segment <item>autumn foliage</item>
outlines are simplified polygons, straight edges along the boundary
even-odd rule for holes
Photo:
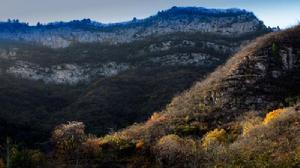
[[[56,127],[53,132],[52,135],[52,140],[55,145],[55,154],[58,160],[69,160],[74,161],[78,160],[82,144],[86,139],[85,129],[85,125],[81,122],[77,122],[73,121],[75,122],[69,122],[66,124],[62,124]]]
[[[282,114],[287,111],[286,110],[286,109],[279,108],[279,109],[274,110],[268,113],[265,118],[263,122],[264,125],[265,123],[265,125],[273,121],[277,118]]]
[[[209,132],[204,136],[203,141],[202,143],[203,147],[207,149],[208,148],[212,145],[216,143],[221,143],[225,142],[227,137],[226,136],[226,131],[223,129],[214,129],[214,130]]]

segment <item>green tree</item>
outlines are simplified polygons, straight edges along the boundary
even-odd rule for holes
[[[277,44],[274,42],[273,41],[272,48],[272,55],[275,56],[279,56],[279,49],[278,44]]]

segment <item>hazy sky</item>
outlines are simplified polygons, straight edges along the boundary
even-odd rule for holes
[[[296,24],[300,19],[300,0],[0,0],[0,20],[4,21],[9,18],[16,19],[34,24],[39,21],[43,23],[58,21],[67,21],[75,19],[89,18],[100,22],[107,23],[131,20],[133,17],[142,18],[155,14],[160,10],[168,9],[173,6],[193,6],[213,8],[231,8],[233,7],[246,9],[252,11],[269,26],[274,26],[287,27]]]

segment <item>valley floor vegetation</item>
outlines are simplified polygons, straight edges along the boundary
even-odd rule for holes
[[[15,145],[8,139],[7,144],[1,145],[1,150],[6,152],[2,153],[2,157],[0,161],[1,168],[8,167],[111,167],[120,167],[120,165],[127,167],[210,167],[296,167],[300,166],[300,142],[298,137],[300,136],[300,103],[292,107],[276,109],[267,113],[265,117],[261,117],[257,112],[248,112],[238,120],[223,128],[216,128],[207,132],[201,137],[197,138],[189,136],[182,136],[175,133],[171,134],[165,135],[150,143],[150,136],[143,139],[128,141],[124,134],[114,134],[99,138],[85,133],[85,125],[81,122],[71,122],[57,126],[52,133],[53,150],[46,155],[38,150],[23,149],[19,146]],[[158,114],[154,114],[147,124],[152,125],[168,119]],[[194,128],[184,128],[183,132]]]

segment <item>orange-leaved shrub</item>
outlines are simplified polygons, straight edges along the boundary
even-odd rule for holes
[[[262,120],[263,119],[254,112],[249,112],[251,113],[247,113],[244,118],[242,122],[241,121],[242,129],[242,135],[244,136],[246,135],[257,126],[259,126],[261,124]]]
[[[286,109],[280,108],[275,110],[274,110],[268,113],[263,121],[263,124],[267,124],[273,121],[274,120],[276,120],[282,113],[286,112]]]
[[[165,121],[166,120],[166,116],[161,114],[162,113],[154,112],[150,118],[146,123],[146,125],[150,126],[156,123]]]
[[[300,142],[298,137],[300,137],[300,116],[299,111],[295,108],[286,108],[284,109],[275,110],[268,114],[265,119],[261,124],[255,126],[251,131],[247,133],[247,136],[242,136],[236,140],[236,141],[229,145],[228,149],[225,156],[226,163],[222,163],[228,167],[236,166],[239,167],[298,167],[300,164],[300,160],[299,156],[300,152]]]
[[[211,131],[207,133],[206,133],[202,139],[202,146],[206,149],[208,149],[212,147],[217,144],[224,143],[227,141],[227,137],[226,132],[224,129],[215,129]]]
[[[140,151],[144,148],[145,144],[144,140],[139,140],[136,144],[135,149],[136,147],[136,151]]]
[[[92,137],[87,139],[83,144],[84,151],[88,154],[91,155],[98,157],[98,159],[101,157],[105,157],[109,158],[113,155],[117,155],[121,153],[127,152],[128,155],[133,153],[134,150],[135,152],[136,144],[134,141],[128,141],[124,139],[123,139],[116,134],[114,135],[109,135],[99,138]]]
[[[103,149],[99,146],[101,146],[101,142],[100,138],[92,137],[88,137],[85,142],[83,142],[82,146],[84,153],[88,154],[88,155],[96,157],[100,157],[102,150]]]

